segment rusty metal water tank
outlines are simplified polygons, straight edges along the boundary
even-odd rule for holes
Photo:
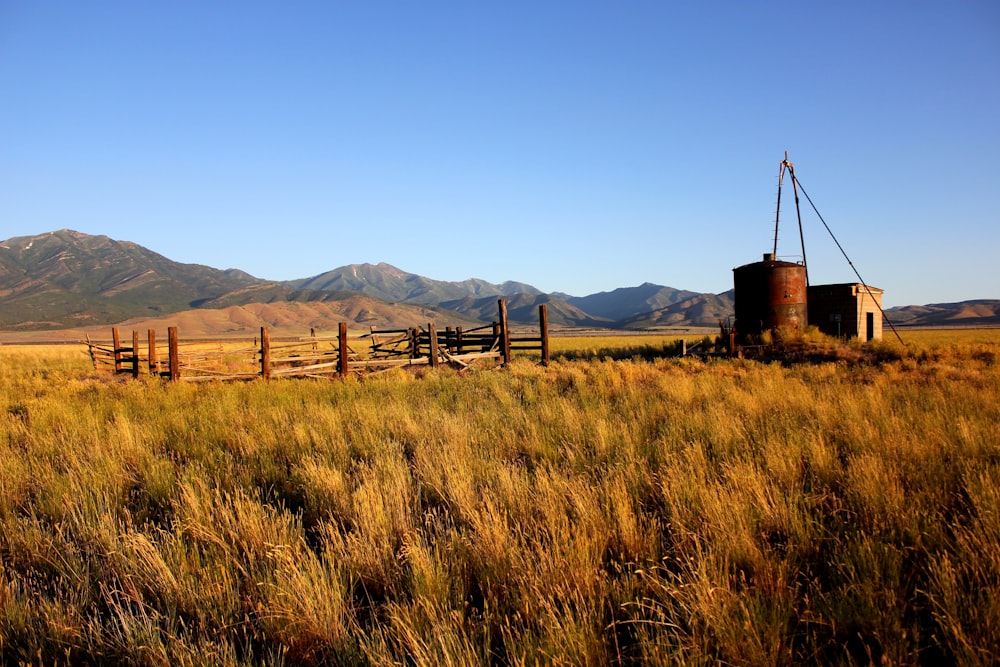
[[[776,260],[773,254],[765,253],[763,261],[745,265],[734,269],[736,331],[742,339],[781,327],[794,328],[803,328],[808,324],[807,307],[807,280],[806,267],[802,264]]]

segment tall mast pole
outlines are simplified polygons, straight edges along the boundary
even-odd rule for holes
[[[777,195],[777,201],[775,223],[774,241],[773,248],[773,256],[776,260],[777,258],[778,234],[781,205],[781,192],[783,177],[787,160],[787,150],[786,153],[786,160],[781,162],[779,166],[779,173]]]
[[[795,175],[793,163],[787,161],[787,151],[786,156],[785,163],[787,163],[793,187],[798,225],[800,234],[800,240],[802,255],[802,262],[805,269],[807,287],[809,284],[808,271],[804,238],[804,234],[801,215],[798,188],[798,182]]]
[[[785,150],[785,156],[780,164],[779,171],[777,205],[775,224],[774,249],[773,252],[775,258],[777,258],[777,251],[779,228],[781,201],[781,190],[784,174],[786,169],[788,170],[793,187],[797,219],[800,236],[800,241],[802,256],[802,263],[806,268],[806,281],[808,286],[808,272],[804,239],[804,234],[801,215],[798,182],[794,170],[794,164],[788,160],[788,152]]]

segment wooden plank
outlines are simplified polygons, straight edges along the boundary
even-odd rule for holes
[[[332,350],[327,352],[313,353],[305,355],[296,355],[284,356],[286,355],[277,356],[273,354],[273,347],[271,358],[272,365],[294,362],[311,361],[323,359],[335,358],[339,356],[338,350]]]
[[[428,365],[428,357],[420,357],[415,359],[372,359],[355,361],[351,364],[352,368],[404,367],[422,365]]]
[[[469,365],[462,360],[446,351],[442,350],[442,355],[446,361],[462,366],[464,368],[469,368]]]
[[[331,372],[339,372],[339,360],[326,363],[307,365],[309,366],[292,367],[272,368],[271,372],[271,376],[284,376],[300,374],[304,374],[308,372],[326,368],[331,370]]]

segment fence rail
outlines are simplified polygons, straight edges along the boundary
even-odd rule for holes
[[[510,362],[513,349],[540,351],[543,366],[549,363],[547,306],[539,305],[539,330],[516,336],[508,327],[506,301],[498,299],[499,320],[491,324],[466,330],[461,327],[447,327],[439,333],[435,322],[420,328],[381,330],[371,327],[364,356],[351,347],[346,322],[338,323],[338,336],[317,336],[271,339],[269,329],[263,326],[251,345],[240,340],[180,342],[178,327],[169,327],[165,361],[161,356],[154,330],[148,329],[145,350],[141,349],[138,331],[132,331],[130,345],[123,344],[118,327],[113,328],[111,344],[85,340],[96,372],[110,368],[113,373],[139,377],[143,372],[173,381],[245,380],[278,377],[345,377],[351,374],[373,374],[399,367],[450,365],[464,369],[474,362],[485,359],[499,360],[505,365]]]

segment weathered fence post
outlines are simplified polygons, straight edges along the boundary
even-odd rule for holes
[[[260,332],[260,351],[261,377],[265,380],[269,380],[270,376],[270,358],[269,331],[267,327],[262,326]]]
[[[539,311],[540,338],[541,344],[541,364],[546,367],[549,363],[549,346],[548,323],[547,306],[544,304],[539,304]]]
[[[133,378],[138,378],[139,376],[140,363],[139,344],[139,336],[138,331],[134,330],[132,332],[132,368],[131,373]]]
[[[156,347],[156,335],[154,329],[147,329],[148,365],[149,374],[158,374],[159,370],[158,355]]]
[[[449,353],[454,353],[454,335],[452,326],[447,326],[445,332],[445,341],[447,349]]]
[[[116,374],[122,371],[122,354],[119,330],[116,326],[112,328],[113,347],[114,373]]]
[[[680,339],[680,356],[682,357],[686,357],[687,355],[687,349],[686,340],[684,339]]]
[[[89,333],[86,336],[86,342],[88,346],[88,349],[95,372],[98,371],[98,362],[95,351],[95,347],[90,338]]]
[[[416,359],[419,354],[419,346],[418,329],[414,327],[409,329],[410,343],[410,348],[409,353],[410,359]]]
[[[503,365],[509,365],[511,358],[511,353],[510,336],[508,323],[506,299],[500,298],[498,302],[500,322],[500,331],[502,339],[501,344],[503,359]]]
[[[179,352],[178,331],[178,327],[168,327],[168,354],[169,376],[169,381],[176,381],[180,379],[180,367]]]
[[[340,322],[338,326],[338,368],[341,379],[346,378],[349,372],[349,353],[347,326],[347,322]]]
[[[432,322],[428,323],[429,345],[429,360],[431,368],[437,368],[439,363],[438,354],[438,342],[436,324]]]
[[[455,339],[455,344],[456,354],[461,355],[463,352],[463,328],[460,326],[456,327]]]

